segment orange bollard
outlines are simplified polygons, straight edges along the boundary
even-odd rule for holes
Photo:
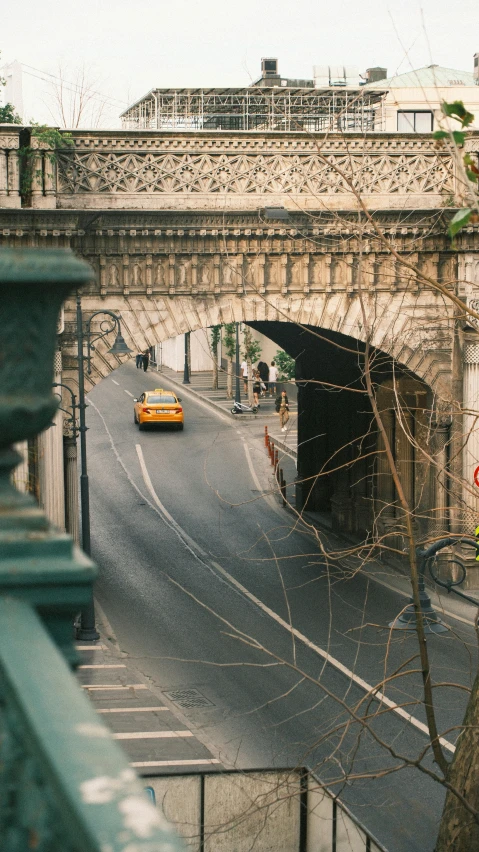
[[[275,451],[274,446],[274,442],[272,439],[270,442],[270,455],[271,465],[275,464],[274,463],[274,457]]]
[[[277,467],[279,462],[279,452],[276,448],[274,455],[274,465],[275,471]]]
[[[264,429],[265,433],[264,437],[264,441],[266,448],[268,445],[269,438],[268,431],[268,427],[265,425]]]

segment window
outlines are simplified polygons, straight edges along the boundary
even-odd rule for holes
[[[398,132],[408,132],[427,133],[432,131],[433,127],[433,113],[430,111],[398,111],[397,116],[397,128]]]
[[[162,404],[166,403],[171,404],[176,404],[177,400],[175,396],[165,394],[161,395],[151,394],[151,392],[148,396],[148,403],[151,404],[155,403],[156,404]]]

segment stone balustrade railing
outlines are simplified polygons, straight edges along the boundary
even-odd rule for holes
[[[18,155],[20,135],[36,150],[32,158],[30,192],[23,205],[38,208],[82,209],[215,210],[252,210],[281,204],[295,211],[316,209],[340,210],[357,209],[357,201],[348,180],[372,209],[433,209],[454,205],[456,188],[454,156],[447,147],[437,148],[431,134],[368,133],[362,134],[315,134],[291,132],[173,131],[71,131],[72,144],[57,152],[55,164],[29,130],[12,125],[0,125],[0,206],[20,207]],[[473,151],[479,146],[479,133],[473,133],[468,143]]]

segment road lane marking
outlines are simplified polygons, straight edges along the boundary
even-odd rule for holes
[[[167,513],[170,520],[174,523],[179,535],[184,537],[189,543],[188,550],[197,549],[223,577],[256,606],[297,639],[369,694],[373,695],[379,703],[388,707],[402,718],[428,736],[429,732],[427,726],[401,708],[383,693],[361,678],[335,658],[311,641],[303,634],[284,620],[276,613],[253,594],[215,561],[208,559],[207,555],[189,536],[172,517],[169,513]],[[137,445],[137,451],[145,483],[153,498],[159,507],[166,512],[153,487],[144,460],[141,446]],[[440,742],[449,751],[454,752],[455,748],[449,741],[441,737]],[[244,447],[248,458],[247,446],[245,441]]]
[[[151,712],[168,711],[168,708],[165,706],[160,706],[158,707],[144,707],[134,708],[130,707],[126,708],[115,708],[101,709],[95,708],[97,713],[103,714],[110,713],[130,713],[147,712]]]
[[[90,669],[112,669],[125,668],[127,667],[123,664],[91,664],[86,665],[80,665],[76,668],[81,670]]]
[[[193,737],[194,735],[190,730],[172,731],[168,730],[166,731],[140,732],[114,733],[112,735],[114,739],[122,740],[145,739],[179,738]]]
[[[260,609],[267,614],[281,626],[291,635],[291,633],[308,648],[314,652],[377,700],[388,707],[401,717],[424,733],[429,737],[429,732],[427,726],[400,707],[383,693],[355,674],[338,660],[311,641],[303,634],[282,618],[248,590],[216,562],[212,562],[215,568],[219,571]],[[439,741],[446,749],[453,753],[455,749],[454,745],[444,738],[440,736]]]
[[[107,647],[101,644],[97,644],[95,645],[75,645],[75,650],[79,651],[103,650]]]
[[[206,553],[186,532],[174,519],[160,501],[154,489],[145,464],[141,446],[136,445],[140,466],[145,484],[153,499],[157,509],[145,498],[150,506],[156,511],[160,510],[164,521],[173,529],[188,551],[207,567],[211,566],[216,570],[212,573],[218,572],[235,588],[245,597],[287,631],[289,635],[293,635],[307,647],[318,655],[378,701],[388,707],[400,717],[429,737],[427,726],[405,711],[380,691],[358,676],[339,661],[314,643],[283,619],[247,589],[221,566],[210,559]],[[91,403],[101,418],[108,434],[113,451],[131,483],[137,492],[142,493],[134,483],[123,462],[114,444],[113,439],[103,416],[95,404]],[[455,746],[444,738],[440,737],[441,744],[451,752],[455,752]]]
[[[114,685],[83,684],[81,684],[82,689],[100,690],[121,691],[130,689],[141,690],[145,690],[149,688],[146,685],[142,684],[129,684],[120,686]]]
[[[134,398],[134,395],[130,392],[128,390],[124,389],[124,392],[130,396],[130,397]]]
[[[130,766],[134,768],[165,767],[207,765],[217,765],[221,763],[221,760],[211,758],[209,759],[199,759],[173,760],[155,761],[135,762],[131,762]]]
[[[253,463],[248,445],[245,438],[243,437],[240,439],[242,440],[245,453],[250,474],[256,487],[258,492],[262,493],[263,489],[256,473]],[[284,517],[280,507],[277,505],[276,500],[273,494],[263,495],[265,500],[274,511]]]
[[[117,380],[112,379],[112,381],[115,385],[119,386],[119,382],[115,381]]]

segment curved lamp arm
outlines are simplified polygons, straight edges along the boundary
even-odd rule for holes
[[[77,405],[76,396],[69,386],[61,382],[54,382],[51,387],[60,387],[64,389],[70,393],[71,399],[71,415],[66,421],[71,423],[72,427],[73,438],[76,440],[77,436],[76,415],[76,411]],[[68,410],[63,408],[60,405],[60,410],[61,410],[68,414],[69,412]]]
[[[96,349],[95,348],[94,344],[99,340],[105,337],[117,328],[118,328],[118,333],[121,333],[120,317],[111,311],[105,309],[101,311],[97,311],[90,316],[86,321],[86,330],[87,354],[87,371],[89,375],[91,372],[91,351]],[[91,338],[91,323],[94,318],[100,315],[108,315],[113,321],[113,323],[105,319],[100,324],[101,333],[92,339]],[[104,327],[105,323],[109,323],[105,329]]]

